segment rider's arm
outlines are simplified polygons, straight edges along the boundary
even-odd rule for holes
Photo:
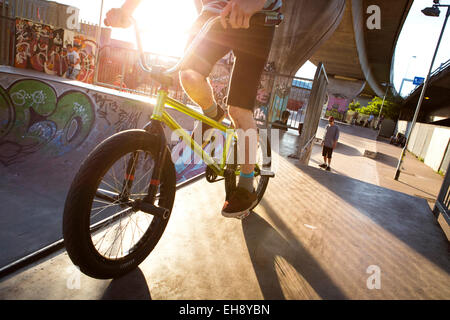
[[[135,10],[138,6],[140,4],[141,0],[126,0],[124,4],[122,5],[121,9],[128,15],[132,15]]]
[[[110,10],[106,13],[106,17],[104,21],[106,26],[119,27],[126,28],[130,26],[131,24],[130,18],[137,7],[140,4],[141,0],[126,0],[124,4],[123,4],[121,8],[114,8]]]
[[[229,23],[232,28],[249,28],[249,23],[251,16],[257,12],[262,10],[267,0],[230,0],[226,6],[222,11],[220,15],[221,19],[221,23],[224,28],[227,28],[226,18],[229,18]]]

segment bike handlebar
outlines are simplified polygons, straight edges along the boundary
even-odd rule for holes
[[[180,70],[185,61],[192,55],[193,51],[204,36],[213,26],[215,24],[220,20],[220,16],[216,16],[218,17],[213,17],[208,20],[207,21],[191,43],[182,58],[172,67],[162,72],[162,76],[169,76]],[[137,45],[139,53],[139,63],[142,70],[149,73],[152,73],[154,68],[148,66],[145,61],[145,54],[143,49],[139,31],[138,25],[135,19],[131,18],[135,31]],[[161,72],[160,68],[157,72]]]
[[[130,17],[135,30],[136,38],[139,54],[139,64],[142,70],[146,72],[151,74],[153,78],[158,79],[162,79],[170,77],[176,72],[180,70],[183,65],[188,58],[192,56],[194,50],[207,33],[216,23],[220,21],[220,16],[216,16],[208,19],[199,32],[195,37],[185,52],[183,56],[173,67],[166,69],[159,67],[150,67],[146,64],[145,59],[145,54],[143,49],[138,26],[136,21],[134,18]],[[275,26],[279,24],[283,19],[283,14],[276,12],[266,12],[266,21],[267,25],[271,25]]]

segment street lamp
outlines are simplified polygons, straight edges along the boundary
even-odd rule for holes
[[[423,84],[423,87],[421,93],[410,128],[406,134],[406,141],[399,159],[394,179],[397,181],[400,175],[400,170],[403,159],[405,155],[411,133],[413,129],[417,119],[420,109],[422,103],[425,95],[426,90],[428,86],[430,76],[443,35],[450,13],[450,5],[441,5],[439,0],[433,0],[434,4],[432,7],[428,7],[422,10],[422,13],[428,16],[434,17],[438,17],[440,13],[439,7],[446,7],[447,9],[446,15],[436,47],[430,66],[427,76]]]
[[[382,101],[382,105],[381,105],[378,117],[377,128],[379,125],[380,119],[384,105],[387,93],[389,88],[393,86],[389,83],[382,83],[383,86],[386,86],[386,90]]]

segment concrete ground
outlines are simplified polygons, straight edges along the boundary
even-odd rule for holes
[[[340,138],[331,163],[332,172],[390,189],[425,199],[433,209],[438,194],[443,181],[443,177],[421,162],[412,154],[407,152],[401,167],[401,172],[398,182],[393,179],[395,174],[399,158],[402,151],[401,147],[389,144],[389,139],[380,137],[377,141],[377,131],[367,128],[338,123],[340,130]],[[295,152],[298,141],[298,135],[296,131],[290,130],[281,137],[282,144],[281,155],[286,156]],[[322,146],[318,143],[314,145],[309,165],[315,167],[323,163]],[[327,121],[321,120],[315,137],[322,138]],[[372,159],[364,156],[365,150],[376,152],[376,158]]]
[[[344,127],[332,164],[333,172],[327,172],[317,167],[320,147],[315,145],[309,166],[301,166],[294,160],[283,157],[295,150],[296,133],[289,131],[282,136],[276,178],[271,180],[263,200],[246,220],[226,219],[219,214],[224,198],[223,182],[209,184],[203,179],[178,191],[172,216],[164,235],[153,252],[134,272],[116,280],[97,280],[79,274],[64,251],[0,280],[0,299],[450,299],[450,261],[448,242],[432,214],[426,200],[410,193],[433,194],[427,183],[413,184],[429,178],[427,172],[409,168],[409,157],[405,163],[405,170],[413,170],[414,175],[402,174],[399,184],[392,184],[403,190],[393,190],[382,187],[392,170],[392,160],[379,161],[361,156],[365,149],[376,147],[382,153],[395,158],[395,147],[374,140],[374,131],[362,128]],[[380,284],[379,289],[372,287],[374,283]]]

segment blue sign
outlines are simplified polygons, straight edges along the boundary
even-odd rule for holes
[[[415,77],[413,81],[413,84],[416,85],[420,85],[424,82],[425,78],[421,77]]]

